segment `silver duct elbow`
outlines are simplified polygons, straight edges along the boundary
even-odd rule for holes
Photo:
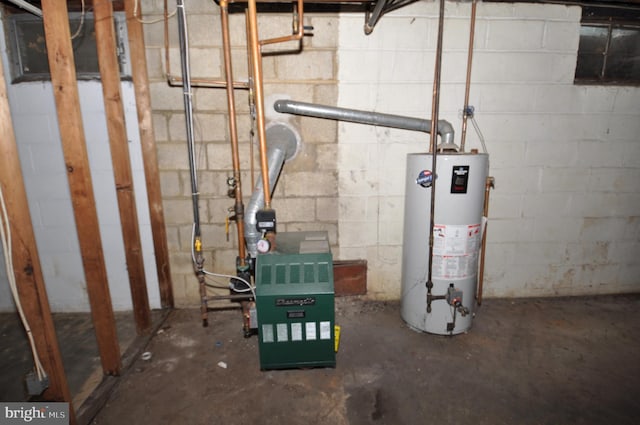
[[[431,120],[421,119],[403,116],[328,106],[281,99],[274,102],[274,108],[277,112],[343,121],[409,130],[430,133],[431,129]],[[439,120],[437,130],[439,135],[441,136],[442,144],[453,144],[454,138],[454,131],[452,125],[447,121],[443,120]]]
[[[285,124],[276,124],[266,129],[267,153],[269,184],[269,190],[272,195],[275,188],[275,184],[284,164],[285,161],[292,158],[297,151],[298,145],[298,138],[295,132]],[[257,255],[257,243],[263,235],[256,229],[257,220],[255,215],[260,209],[264,207],[264,190],[262,179],[258,179],[250,200],[245,211],[244,224],[244,229],[245,241],[248,253],[254,259]]]

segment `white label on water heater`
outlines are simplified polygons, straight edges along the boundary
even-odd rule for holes
[[[434,225],[433,266],[433,273],[434,277],[447,279],[456,278],[464,278],[475,275],[477,268],[477,256],[481,238],[481,224],[472,224],[470,225]]]
[[[434,246],[433,251],[434,255],[467,255],[477,253],[481,236],[481,224],[463,225],[440,225],[436,224],[434,227]]]

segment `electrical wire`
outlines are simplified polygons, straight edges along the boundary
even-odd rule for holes
[[[251,292],[254,298],[256,298],[255,287],[249,282],[243,278],[236,276],[227,274],[211,272],[203,269],[203,273],[207,276],[225,278],[234,279],[239,281],[248,287],[246,289],[240,289],[234,288],[234,291],[239,292]],[[195,224],[192,225],[191,246],[191,253],[192,261],[195,265],[196,262],[194,246],[195,246]]]
[[[134,3],[133,16],[136,20],[142,24],[153,24],[167,21],[170,18],[177,14],[177,9],[172,12],[167,14],[165,9],[165,15],[164,17],[151,20],[145,20],[140,18],[138,14],[139,0],[135,0]]]
[[[72,36],[71,35],[71,40],[73,40],[77,38],[80,34],[83,28],[85,19],[86,12],[85,5],[85,0],[81,0],[81,11],[80,22],[76,30]]]
[[[159,18],[151,20],[145,20],[141,19],[138,15],[139,0],[135,0],[134,3],[133,16],[136,20],[142,24],[153,24],[163,22],[168,19],[176,15],[177,13],[177,9],[161,18]]]
[[[485,139],[473,115],[471,115],[471,121],[474,128],[478,136],[482,146],[484,153],[488,153],[485,141]]]
[[[31,348],[35,366],[35,370],[40,381],[46,378],[47,375],[41,362],[37,350],[32,332],[22,306],[17,288],[13,262],[11,231],[10,224],[2,187],[0,185],[0,202],[2,213],[0,223],[0,236],[2,240],[2,245],[4,253],[6,270],[7,275],[12,294],[20,317],[26,332]]]

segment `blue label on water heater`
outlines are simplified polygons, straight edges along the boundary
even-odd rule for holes
[[[417,184],[425,188],[427,188],[431,187],[433,180],[433,173],[429,170],[424,170],[422,171],[421,171],[416,179],[416,184]]]

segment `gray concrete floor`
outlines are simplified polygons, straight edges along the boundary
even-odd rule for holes
[[[53,318],[66,376],[76,410],[102,380],[103,375],[92,321],[90,313],[53,313]],[[0,321],[0,402],[16,402],[29,400],[24,381],[25,375],[34,368],[33,360],[26,335],[17,313],[1,313]],[[120,350],[123,355],[137,336],[132,312],[116,312],[115,317]],[[160,311],[152,311],[152,318],[155,324],[163,317]]]
[[[351,297],[336,300],[336,320],[342,330],[336,368],[270,371],[260,371],[256,337],[244,339],[238,310],[211,312],[209,328],[201,328],[197,310],[175,310],[146,348],[153,355],[150,361],[137,360],[124,376],[92,424],[345,424],[635,424],[640,423],[640,296],[607,297],[510,300],[486,299],[467,334],[450,337],[421,334],[407,328],[399,316],[399,303],[370,302]]]

